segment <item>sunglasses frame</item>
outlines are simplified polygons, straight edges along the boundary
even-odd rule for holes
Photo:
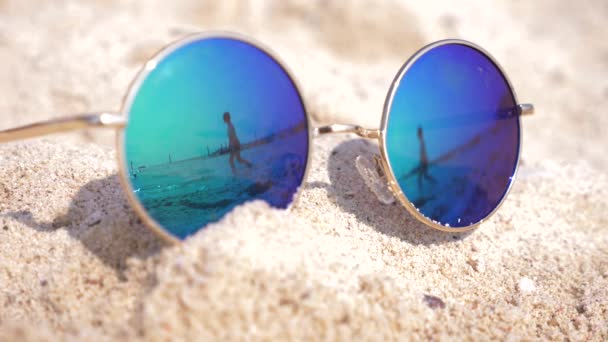
[[[406,209],[416,219],[427,226],[441,231],[453,233],[462,233],[476,228],[495,214],[504,203],[510,192],[515,181],[520,162],[523,143],[523,136],[521,126],[521,116],[534,114],[534,106],[530,104],[520,104],[513,86],[507,74],[494,57],[484,49],[469,41],[458,39],[445,39],[428,44],[417,51],[402,65],[392,82],[386,97],[383,109],[383,113],[379,129],[366,129],[361,126],[337,124],[315,128],[315,136],[333,133],[354,133],[361,137],[378,141],[380,154],[376,161],[380,166],[385,177],[389,189],[392,194]],[[447,44],[457,44],[466,46],[474,49],[481,53],[492,62],[504,78],[513,96],[514,101],[517,105],[517,117],[519,129],[519,143],[516,164],[508,187],[500,201],[493,210],[480,221],[464,227],[450,227],[441,224],[423,215],[404,194],[391,167],[386,146],[386,131],[391,107],[397,90],[401,81],[413,64],[430,50]]]
[[[129,118],[129,110],[142,84],[151,71],[166,57],[178,49],[191,43],[200,40],[212,38],[224,38],[237,40],[253,46],[259,49],[279,65],[294,85],[303,107],[308,129],[308,148],[306,165],[301,184],[295,193],[292,201],[285,210],[289,212],[298,201],[303,190],[303,185],[308,176],[313,153],[312,140],[312,123],[307,109],[308,107],[301,91],[301,87],[291,71],[281,59],[268,47],[254,39],[238,33],[219,31],[209,31],[190,35],[164,46],[146,62],[132,81],[122,102],[121,114],[128,125]],[[158,235],[168,242],[177,243],[181,241],[170,233],[148,214],[143,206],[133,193],[126,170],[125,145],[125,129],[117,131],[116,142],[121,185],[126,191],[128,200],[138,215],[144,222],[149,227]]]
[[[393,194],[409,212],[413,216],[421,222],[433,228],[447,232],[465,232],[474,229],[495,214],[504,203],[511,190],[516,177],[520,162],[523,142],[523,138],[521,126],[521,115],[528,115],[533,113],[533,106],[528,104],[519,104],[517,96],[513,86],[506,73],[494,57],[481,47],[471,42],[458,39],[447,39],[434,42],[425,46],[412,55],[403,65],[395,77],[391,85],[384,104],[378,139],[381,156],[380,160],[387,179],[389,188]],[[438,47],[451,44],[457,44],[466,46],[474,49],[480,52],[493,63],[504,78],[513,96],[514,101],[517,105],[517,115],[519,134],[519,141],[517,155],[516,165],[507,189],[494,209],[480,221],[465,227],[450,227],[439,223],[423,215],[406,196],[399,185],[391,166],[390,161],[386,147],[386,131],[391,108],[397,90],[401,81],[408,71],[417,60],[431,50]]]
[[[298,203],[311,166],[313,151],[313,138],[332,133],[353,133],[361,137],[378,141],[380,153],[376,159],[386,177],[389,189],[412,216],[429,227],[448,232],[464,232],[475,228],[489,218],[502,206],[512,187],[518,168],[523,144],[520,116],[534,114],[534,107],[530,104],[519,104],[513,87],[506,73],[494,58],[482,48],[468,41],[457,39],[440,40],[425,46],[412,55],[401,67],[392,82],[384,104],[382,117],[379,129],[368,129],[355,125],[335,124],[313,127],[306,100],[302,95],[301,87],[291,70],[270,48],[252,38],[236,33],[221,31],[208,31],[208,32],[192,34],[162,47],[158,52],[145,62],[130,84],[122,100],[121,110],[117,112],[110,111],[76,115],[71,117],[55,119],[7,130],[0,131],[0,143],[36,137],[56,133],[88,128],[109,128],[115,130],[119,179],[129,203],[140,218],[157,236],[170,243],[179,243],[181,240],[171,234],[149,215],[143,206],[133,193],[126,170],[125,146],[125,132],[129,119],[128,111],[143,82],[160,61],[176,50],[194,41],[211,38],[226,38],[241,41],[261,50],[279,65],[294,85],[303,106],[308,128],[308,154],[302,181],[286,211],[289,212]],[[518,119],[520,128],[518,157],[509,187],[494,210],[482,220],[469,226],[458,228],[451,228],[435,222],[421,214],[403,193],[392,170],[386,149],[386,130],[388,123],[389,111],[397,89],[401,80],[413,64],[429,50],[447,44],[461,44],[477,50],[492,61],[505,79],[518,107]]]

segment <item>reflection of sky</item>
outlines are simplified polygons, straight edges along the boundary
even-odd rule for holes
[[[126,134],[127,161],[133,161],[134,166],[164,163],[168,161],[168,154],[172,155],[173,161],[207,154],[207,146],[212,151],[228,143],[227,128],[222,116],[225,111],[229,111],[241,143],[245,143],[300,123],[304,118],[303,107],[294,85],[280,66],[261,50],[240,41],[226,38],[212,38],[192,43],[178,49],[162,60],[143,82],[130,110],[130,118]]]
[[[504,135],[514,139],[518,138],[518,123],[515,117],[499,119],[499,111],[504,114],[514,106],[513,99],[508,86],[501,74],[492,62],[475,49],[463,45],[451,44],[434,48],[421,57],[412,65],[403,78],[395,94],[389,116],[386,142],[391,165],[395,174],[398,179],[420,165],[420,143],[417,136],[417,128],[422,127],[428,156],[430,162],[461,146],[470,142],[477,137],[481,137],[480,143],[472,146],[468,153],[461,153],[428,169],[430,175],[444,174],[443,178],[450,177],[450,170],[483,170],[488,156],[495,154],[510,154],[518,148],[518,141],[492,139],[492,129],[500,119],[499,125],[511,133]],[[407,197],[413,200],[423,196],[417,186],[406,187],[404,182],[399,182]],[[510,173],[517,155],[504,159],[504,168]],[[438,179],[439,183],[449,184],[453,179]],[[474,179],[470,186],[476,186]],[[459,201],[456,195],[452,200]],[[503,195],[499,190],[498,197]]]

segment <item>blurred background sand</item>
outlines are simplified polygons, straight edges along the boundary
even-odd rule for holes
[[[179,247],[164,247],[141,224],[128,207],[116,181],[112,133],[88,131],[0,147],[0,339],[45,338],[80,339],[155,338],[326,338],[330,339],[468,336],[472,338],[606,339],[608,308],[607,159],[608,133],[608,40],[604,39],[608,17],[608,2],[599,0],[571,1],[438,1],[257,1],[34,1],[0,0],[0,129],[77,112],[120,109],[122,97],[143,62],[165,44],[190,33],[213,29],[237,31],[261,40],[279,54],[299,80],[315,123],[349,122],[376,129],[389,85],[402,63],[421,46],[442,38],[462,38],[475,42],[493,54],[507,72],[521,102],[534,102],[537,114],[524,120],[523,162],[518,183],[502,210],[481,228],[466,236],[437,233],[421,226],[398,207],[379,205],[362,183],[351,162],[358,153],[373,153],[373,147],[349,136],[317,140],[312,170],[299,206],[289,215],[252,203]]]
[[[263,1],[146,1],[61,1],[47,2],[2,0],[0,4],[0,55],[4,66],[0,71],[2,128],[56,115],[91,110],[120,108],[122,97],[143,62],[163,45],[189,33],[212,29],[234,30],[248,34],[267,44],[281,56],[299,79],[316,121],[355,121],[373,128],[378,125],[386,92],[399,67],[414,52],[427,43],[449,37],[462,38],[473,41],[492,53],[506,70],[522,102],[534,102],[542,114],[525,122],[525,155],[538,159],[548,156],[565,160],[587,160],[596,167],[607,168],[604,150],[608,143],[608,119],[604,113],[608,99],[608,42],[602,38],[608,16],[608,4],[604,1],[500,1],[489,4],[479,1],[464,1],[455,6],[449,1],[431,1],[416,5],[402,1]],[[82,132],[81,140],[112,142],[108,137],[95,138],[91,132]]]

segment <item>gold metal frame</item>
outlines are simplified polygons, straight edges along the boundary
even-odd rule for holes
[[[151,217],[133,194],[126,171],[125,148],[124,150],[125,138],[124,130],[127,126],[130,107],[143,81],[162,59],[177,49],[194,41],[211,38],[228,38],[238,40],[254,46],[262,50],[281,66],[293,83],[303,104],[308,130],[308,152],[305,170],[300,186],[294,195],[294,199],[287,209],[288,212],[298,203],[304,183],[310,170],[313,150],[312,138],[327,134],[338,133],[354,133],[363,138],[378,139],[381,165],[388,180],[389,188],[407,210],[421,222],[433,228],[450,232],[463,232],[474,228],[493,215],[504,202],[515,180],[520,158],[522,145],[521,122],[520,123],[520,137],[517,164],[508,188],[497,207],[481,221],[463,228],[454,228],[441,225],[422,215],[407,198],[399,186],[389,161],[386,149],[386,131],[390,109],[397,88],[401,80],[413,63],[430,49],[447,44],[459,44],[471,47],[481,52],[495,64],[506,80],[517,104],[517,96],[504,70],[491,55],[480,47],[468,41],[453,39],[439,41],[425,46],[408,59],[398,72],[391,85],[384,106],[380,129],[368,129],[354,125],[336,124],[313,128],[306,102],[302,96],[301,87],[291,71],[271,49],[256,41],[240,34],[218,31],[212,31],[192,35],[165,46],[146,62],[132,82],[123,100],[120,113],[104,112],[85,114],[42,122],[7,130],[0,131],[0,143],[36,137],[44,135],[87,128],[108,128],[116,130],[117,161],[121,184],[127,195],[128,201],[147,226],[166,242],[175,243],[181,241],[166,231],[162,226]],[[530,104],[518,104],[518,116],[534,114],[534,107]]]
[[[126,126],[126,122],[120,114],[108,112],[83,114],[65,118],[56,119],[24,126],[8,130],[0,131],[0,143],[4,143],[19,140],[27,139],[50,134],[72,131],[73,130],[89,128],[108,128],[121,129]]]

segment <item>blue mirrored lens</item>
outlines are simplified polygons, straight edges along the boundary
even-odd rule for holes
[[[243,41],[231,38],[202,38],[181,45],[162,54],[156,65],[149,64],[149,71],[127,105],[129,120],[124,139],[125,159],[132,191],[150,217],[174,237],[184,238],[212,222],[217,221],[237,205],[256,199],[264,200],[274,207],[285,208],[290,204],[304,176],[308,155],[309,135],[305,109],[298,91],[291,78],[277,61],[259,48]]]
[[[415,60],[405,72],[395,92],[390,108],[386,131],[386,149],[391,167],[400,187],[407,198],[423,216],[444,226],[457,227],[466,227],[482,221],[499,205],[509,188],[517,165],[520,139],[519,117],[513,93],[502,72],[484,53],[467,45],[452,43],[432,48]]]

